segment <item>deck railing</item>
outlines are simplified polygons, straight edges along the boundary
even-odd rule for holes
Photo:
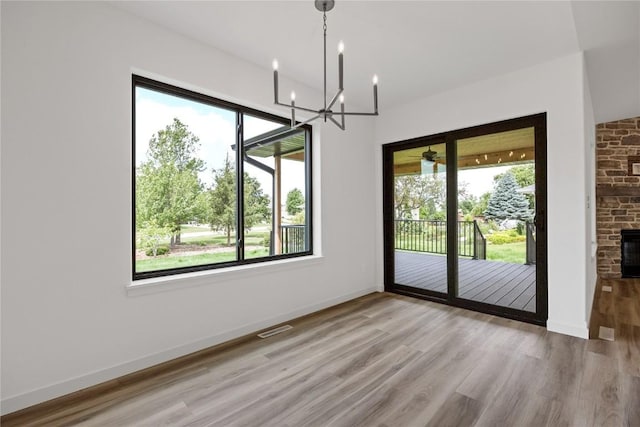
[[[536,234],[535,224],[532,222],[526,222],[526,265],[536,264],[536,237],[535,232]]]
[[[411,251],[443,254],[447,253],[447,221],[425,220],[395,220],[395,249],[399,249]],[[476,221],[457,221],[457,227],[458,255],[478,259],[486,259],[486,241],[479,228]]]
[[[281,225],[281,254],[303,252],[305,249],[305,225]]]
[[[486,259],[486,248],[487,244],[486,240],[481,231],[477,223],[477,221],[473,221],[474,227],[474,242],[475,246],[474,259]]]

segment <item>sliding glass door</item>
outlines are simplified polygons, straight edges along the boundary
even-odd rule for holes
[[[532,116],[384,145],[385,288],[389,291],[418,296],[476,310],[540,324],[546,323],[547,306],[545,213],[546,209],[546,114]]]
[[[447,225],[446,216],[447,212],[446,165],[446,143],[437,140],[393,152],[393,182],[394,272],[395,284],[407,291],[422,293],[445,299],[448,291],[447,256]]]
[[[535,208],[535,130],[533,126],[518,129],[456,140],[457,160],[458,238],[460,243],[458,255],[458,286],[456,296],[467,300],[536,313],[536,289],[535,228],[533,223]]]

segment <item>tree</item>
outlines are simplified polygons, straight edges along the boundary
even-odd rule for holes
[[[434,175],[416,175],[399,176],[395,177],[395,198],[394,203],[396,219],[401,219],[410,218],[412,211],[418,209],[420,213],[420,217],[424,219],[446,218],[446,192],[445,181]]]
[[[530,164],[519,165],[512,167],[508,170],[514,177],[516,181],[521,188],[529,186],[535,183],[535,163],[528,163]],[[525,197],[528,200],[530,208],[533,209],[535,204],[535,198],[533,194],[526,194]],[[494,183],[498,183],[504,174],[494,175]]]
[[[236,227],[236,201],[235,168],[227,158],[223,167],[214,171],[214,181],[209,193],[209,222],[212,230],[223,230],[227,237],[227,246],[231,245],[231,233]],[[270,199],[263,191],[258,180],[244,173],[244,218],[245,228],[248,229],[261,222],[268,221],[270,214]]]
[[[144,223],[142,227],[138,229],[139,239],[139,248],[142,248],[147,253],[154,257],[158,256],[158,251],[161,241],[167,238],[171,235],[171,231],[167,228],[158,226],[154,219],[151,221]]]
[[[532,211],[529,207],[529,203],[522,193],[518,192],[519,187],[513,175],[509,171],[501,177],[495,190],[489,199],[487,208],[485,212],[486,217],[490,219],[501,219],[528,220],[532,218]]]
[[[473,217],[484,216],[487,209],[489,200],[492,194],[491,192],[484,192],[480,197],[475,205],[470,212]]]
[[[506,173],[511,173],[520,187],[525,187],[531,185],[535,183],[535,165],[532,163],[528,163],[530,164],[519,165],[511,167],[507,172],[500,174],[494,176],[494,183],[498,183]]]
[[[298,188],[294,188],[287,194],[286,203],[286,210],[289,216],[293,216],[303,211],[304,209],[305,201],[304,197],[302,193]]]
[[[172,123],[151,137],[147,154],[148,160],[138,167],[136,181],[136,225],[142,227],[144,223],[153,223],[158,227],[170,230],[172,247],[180,243],[180,225],[192,219],[198,215],[198,208],[202,205],[197,202],[199,195],[202,191],[202,185],[198,178],[198,173],[204,169],[204,162],[196,156],[199,145],[199,138],[189,131],[187,127],[179,119],[174,118]]]

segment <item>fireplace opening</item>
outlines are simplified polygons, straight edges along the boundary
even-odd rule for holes
[[[621,276],[624,278],[636,278],[640,277],[640,230],[621,230]]]

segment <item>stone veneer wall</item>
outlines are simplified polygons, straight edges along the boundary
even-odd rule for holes
[[[598,261],[597,268],[599,276],[605,278],[619,278],[621,274],[621,252],[620,229],[640,229],[640,176],[628,176],[628,156],[640,156],[640,117],[622,120],[597,125],[596,134],[597,147],[596,152],[596,178]]]

